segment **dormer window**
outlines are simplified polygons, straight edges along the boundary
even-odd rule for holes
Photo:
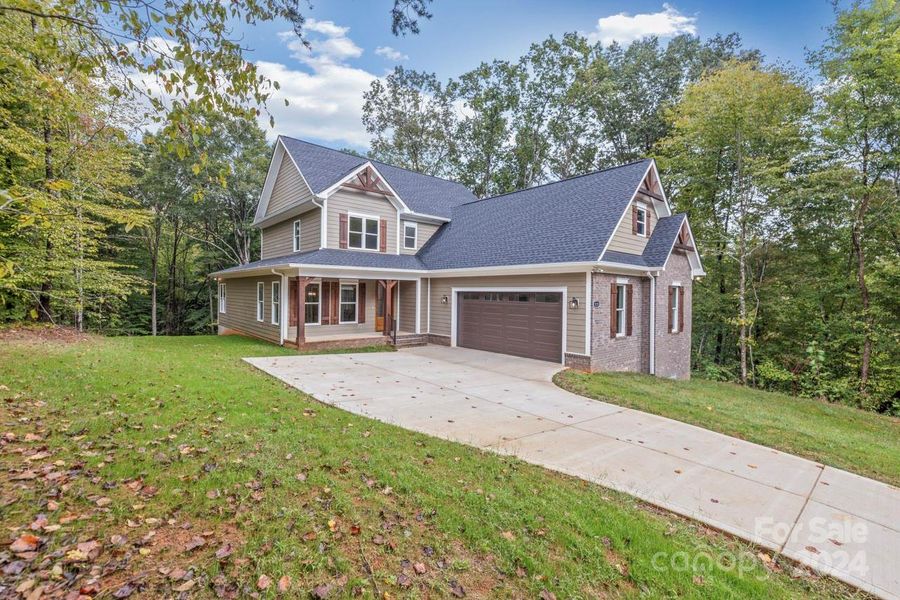
[[[647,208],[637,205],[635,213],[635,233],[640,236],[647,236]]]

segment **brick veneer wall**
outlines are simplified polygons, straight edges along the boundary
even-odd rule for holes
[[[684,252],[676,250],[671,255],[666,266],[666,270],[657,279],[656,297],[657,301],[655,351],[655,372],[658,377],[686,379],[690,377],[692,318],[692,283],[690,262]],[[684,331],[672,333],[669,326],[668,305],[668,289],[675,282],[684,287]]]
[[[649,305],[647,301],[649,294],[649,278],[637,276],[620,276],[603,273],[592,273],[592,298],[594,302],[599,301],[599,307],[591,309],[591,346],[592,350],[591,369],[595,371],[614,371],[649,372]],[[632,320],[632,335],[623,337],[610,337],[611,301],[610,293],[612,283],[618,281],[633,285]]]

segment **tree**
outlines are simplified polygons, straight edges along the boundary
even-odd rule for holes
[[[446,86],[437,81],[436,75],[407,70],[397,66],[384,80],[376,79],[371,83],[371,89],[364,94],[363,123],[372,137],[370,154],[373,158],[430,175],[446,175],[456,152],[454,135],[455,113],[451,96]]]
[[[874,0],[869,6],[856,1],[848,10],[839,13],[823,49],[811,55],[811,62],[817,67],[824,81],[821,96],[820,126],[822,150],[830,160],[830,167],[841,182],[841,189],[850,202],[852,253],[860,303],[859,323],[862,330],[862,345],[859,355],[859,388],[864,395],[868,388],[876,325],[867,275],[872,212],[883,214],[896,211],[898,196],[898,171],[900,163],[900,5],[894,0]]]
[[[764,245],[764,230],[772,226],[772,214],[777,214],[779,193],[789,184],[788,178],[808,139],[806,124],[812,104],[808,92],[789,75],[777,70],[763,70],[748,62],[733,62],[688,87],[672,114],[672,134],[660,143],[661,163],[678,190],[675,200],[678,207],[691,215],[693,228],[701,240],[718,245],[720,277],[724,282],[724,255],[734,253],[737,264],[737,315],[734,321],[738,330],[740,381],[745,384],[749,379],[748,360],[752,345],[756,307],[748,307],[748,294],[758,292],[750,271],[753,253]]]

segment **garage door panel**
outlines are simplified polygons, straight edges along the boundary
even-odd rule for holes
[[[458,345],[466,347],[559,362],[562,354],[562,295],[557,293],[498,292],[476,292],[459,294],[458,324]]]

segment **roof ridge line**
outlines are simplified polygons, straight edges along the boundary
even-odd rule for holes
[[[495,199],[540,188],[558,184],[593,175],[638,164],[649,160],[652,161],[652,158],[643,158],[623,164],[596,170],[566,178],[529,187],[479,199],[474,201],[463,203],[457,206],[464,206]]]

